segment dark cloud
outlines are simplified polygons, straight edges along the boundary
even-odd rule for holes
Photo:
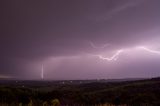
[[[47,61],[48,58],[55,57],[53,58],[64,56],[64,57],[77,56],[83,55],[87,53],[97,54],[106,51],[110,51],[135,46],[139,44],[145,44],[152,40],[151,44],[152,43],[157,43],[154,41],[159,41],[159,35],[160,19],[159,6],[160,0],[123,0],[119,1],[109,0],[45,0],[14,0],[16,1],[8,0],[1,0],[0,7],[1,16],[0,21],[1,21],[0,44],[1,51],[0,56],[0,73],[4,74],[8,74],[18,76],[25,74],[29,76],[32,71],[37,70],[42,61]],[[99,49],[93,48],[90,42],[92,42],[96,45],[99,46],[103,45],[107,43],[111,45],[108,46],[104,49]],[[86,63],[88,65],[80,65],[77,59],[78,65],[76,69],[75,69],[70,65],[68,70],[74,70],[80,71],[79,67],[85,67],[89,66],[90,62]],[[89,70],[93,70],[89,68],[84,68],[83,71]],[[97,66],[94,70],[98,70],[101,68]],[[65,71],[60,72],[58,73],[65,73]],[[60,78],[60,74],[56,79]],[[74,63],[70,61],[70,64]],[[94,74],[93,77],[97,77]],[[70,77],[68,74],[68,79]],[[61,64],[62,66],[65,64]],[[153,33],[156,32],[157,34]]]

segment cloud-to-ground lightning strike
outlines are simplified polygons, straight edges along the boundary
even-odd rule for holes
[[[114,54],[112,55],[114,56],[109,57],[105,57],[101,55],[95,55],[93,56],[98,56],[99,58],[99,59],[111,61],[113,60],[117,60],[121,53],[126,52],[128,52],[122,49],[121,49],[119,50]],[[133,49],[138,49],[143,50],[147,52],[160,55],[160,51],[150,49],[144,46],[139,46],[135,48],[132,49],[135,50]]]
[[[43,81],[44,77],[44,67],[42,63],[41,70],[41,78]]]

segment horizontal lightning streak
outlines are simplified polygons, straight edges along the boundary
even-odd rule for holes
[[[105,60],[112,61],[113,60],[117,60],[118,56],[124,51],[122,50],[118,50],[113,56],[109,57],[104,57],[101,55],[97,55],[100,59]]]
[[[115,60],[113,61],[117,60],[121,53],[126,52],[125,50],[121,49],[122,50],[118,50],[115,54],[112,55],[114,56],[109,57],[105,57],[101,55],[95,55],[93,56],[97,56],[100,58],[98,59],[111,61]],[[135,47],[141,50],[143,50],[147,52],[160,55],[160,51],[150,49],[146,47],[142,46],[137,46],[139,47]],[[134,50],[134,49],[133,48],[133,50]]]
[[[140,46],[137,48],[142,49],[146,51],[151,53],[160,54],[160,51],[152,50],[147,48],[143,46]]]

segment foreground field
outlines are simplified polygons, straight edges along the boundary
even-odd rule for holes
[[[98,81],[86,81],[82,83],[82,81],[57,81],[59,82],[53,81],[9,81],[1,83],[0,90],[0,106],[59,106],[57,105],[64,106],[116,106],[114,105],[123,106],[159,106],[160,104],[160,80],[159,78],[155,78],[153,79],[146,80],[132,81],[112,82]]]

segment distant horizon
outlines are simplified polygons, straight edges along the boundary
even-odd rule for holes
[[[87,80],[98,80],[96,81],[101,80],[119,80],[132,79],[146,79],[159,78],[160,76],[155,76],[157,77],[131,77],[117,78],[107,78],[97,79],[99,78],[95,79],[97,78],[93,79],[86,79],[88,78],[84,79],[29,79],[15,78],[0,78],[0,80],[11,80],[15,81],[13,80],[26,81],[75,81],[82,80],[80,81]]]

